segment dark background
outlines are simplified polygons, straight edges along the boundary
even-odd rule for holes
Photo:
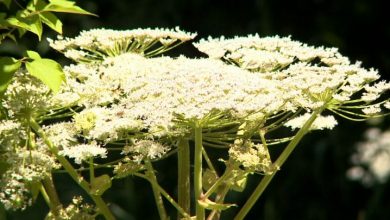
[[[217,37],[223,35],[230,37],[257,33],[261,36],[277,35],[284,36],[291,35],[294,40],[317,46],[338,47],[341,53],[349,57],[353,62],[362,61],[364,67],[378,69],[385,79],[390,79],[390,15],[389,8],[385,6],[385,0],[306,0],[285,1],[279,0],[217,0],[213,1],[199,0],[131,0],[84,0],[77,3],[100,17],[92,17],[73,15],[60,16],[64,23],[64,35],[75,36],[81,30],[99,27],[118,29],[129,29],[141,27],[171,27],[179,26],[184,30],[198,33],[198,39],[209,36]],[[363,140],[362,134],[370,125],[366,123],[354,123],[340,119],[339,126],[330,132],[315,132],[308,134],[282,168],[246,219],[258,219],[277,220],[281,219],[320,220],[330,219],[357,220],[369,219],[382,220],[390,219],[390,183],[379,184],[369,188],[363,186],[359,183],[347,179],[345,173],[351,165],[349,157],[354,151],[355,143]],[[148,182],[134,178],[128,178],[124,181],[115,182],[114,187],[105,193],[105,197],[112,205],[113,210],[119,219],[159,219]],[[165,161],[155,164],[161,184],[173,193],[176,185],[175,158],[171,158]],[[0,48],[0,53],[15,54],[26,45],[41,52],[44,56],[60,59],[66,62],[61,55],[50,50],[45,42],[37,44],[25,37],[25,42],[19,45],[3,44]],[[8,219],[42,219],[47,208],[39,198],[37,205],[22,213],[16,212],[8,213]],[[56,174],[55,179],[59,186],[63,201],[69,201],[74,193],[81,193],[68,177]],[[248,188],[242,194],[232,193],[228,200],[242,205],[261,177],[253,175],[248,184]],[[191,45],[187,44],[175,51],[191,56],[200,56]],[[230,219],[239,208],[232,208],[230,213],[225,214],[222,219]],[[388,129],[389,120],[385,120],[377,126]],[[54,37],[54,33],[47,31],[47,37]]]

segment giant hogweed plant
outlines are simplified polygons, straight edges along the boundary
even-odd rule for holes
[[[336,118],[360,121],[385,115],[390,107],[390,103],[384,94],[390,87],[388,82],[380,81],[377,71],[362,68],[359,63],[352,63],[333,48],[314,47],[292,40],[288,37],[261,37],[254,35],[229,39],[205,39],[193,44],[209,58],[168,57],[163,53],[194,38],[195,34],[183,32],[177,28],[173,30],[165,29],[139,29],[123,31],[100,29],[85,31],[75,38],[60,37],[50,41],[50,45],[75,63],[64,67],[66,80],[55,94],[28,71],[19,69],[10,83],[2,101],[5,113],[0,123],[2,159],[7,162],[7,169],[2,173],[0,199],[5,208],[12,210],[24,209],[32,204],[38,195],[42,195],[50,209],[46,219],[93,219],[99,215],[110,220],[116,218],[102,196],[110,191],[112,181],[130,176],[150,182],[160,219],[170,219],[165,207],[168,203],[177,209],[179,219],[219,219],[223,210],[235,208],[239,210],[234,219],[243,219],[304,136],[313,130],[331,129],[338,124]],[[94,204],[84,204],[81,197],[76,196],[71,204],[62,204],[51,175],[59,172],[68,174],[90,197]],[[160,185],[154,163],[168,157],[177,157],[177,193],[168,192]],[[223,202],[230,191],[244,191],[247,178],[256,174],[262,175],[261,181],[242,207]],[[269,151],[274,145],[282,145],[284,150],[276,158],[271,158]],[[208,154],[212,147],[227,152],[215,161]],[[217,163],[224,163],[224,170],[216,169]],[[106,174],[96,175],[97,168],[102,172]]]

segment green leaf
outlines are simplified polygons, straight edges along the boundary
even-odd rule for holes
[[[39,59],[41,59],[41,57],[37,52],[33,51],[27,50],[24,55],[34,60]]]
[[[199,205],[206,209],[211,210],[219,210],[217,211],[225,210],[233,206],[237,206],[234,204],[223,204],[214,202],[206,198],[205,200],[198,200]]]
[[[0,3],[4,4],[7,8],[8,10],[10,7],[10,3],[11,5],[12,0],[0,0]]]
[[[65,76],[60,65],[61,64],[59,64],[53,60],[49,59],[36,59],[34,60],[26,63],[26,67],[29,73],[33,76],[39,79],[49,87],[55,93],[59,91],[61,85],[65,80]]]
[[[1,58],[0,59],[0,97],[5,92],[8,86],[11,81],[14,74],[20,67],[21,63],[20,61],[10,57],[3,57]]]
[[[62,34],[62,23],[53,13],[49,12],[43,12],[39,14],[40,18],[41,18],[42,22],[52,29],[60,34]]]
[[[46,11],[57,12],[72,13],[89,15],[97,16],[96,15],[85,10],[75,5],[75,2],[70,1],[66,0],[50,0],[48,4],[41,10]]]
[[[17,17],[11,17],[6,20],[9,25],[17,27],[20,31],[20,28],[31,32],[37,35],[39,39],[40,40],[41,40],[42,30],[42,22],[39,16],[40,15],[34,15],[26,17],[23,17],[19,15],[15,16]]]
[[[47,4],[47,3],[41,0],[31,0],[27,5],[27,7],[26,8],[31,11],[41,11]]]
[[[90,189],[91,194],[95,195],[100,196],[108,189],[111,187],[111,179],[109,175],[105,174],[98,177],[95,177],[91,183],[91,191]]]

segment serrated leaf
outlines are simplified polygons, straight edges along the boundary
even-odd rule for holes
[[[26,50],[24,55],[34,60],[37,59],[41,59],[41,55],[40,57],[39,53],[35,52],[36,51]]]
[[[11,5],[12,0],[0,0],[0,3],[4,4],[7,8],[8,10],[10,7],[10,3]]]
[[[59,91],[61,85],[65,80],[65,76],[60,65],[61,64],[59,64],[53,60],[49,59],[36,59],[34,60],[26,63],[26,68],[31,75],[39,79],[51,89],[55,93]]]
[[[21,63],[20,61],[10,57],[3,57],[1,58],[0,59],[0,97],[5,92],[8,86],[11,81],[14,74],[20,67]]]
[[[73,13],[80,14],[91,15],[96,16],[96,15],[85,10],[75,5],[75,2],[71,1],[63,0],[50,0],[48,4],[41,10],[45,11],[56,12]]]
[[[43,12],[39,14],[40,18],[41,18],[42,22],[55,31],[60,34],[62,34],[62,23],[53,13],[49,12]]]
[[[47,4],[47,3],[41,0],[32,0],[28,3],[26,8],[31,11],[41,11]]]
[[[105,191],[111,187],[111,179],[109,175],[105,174],[98,177],[95,177],[91,183],[91,186],[90,193],[94,195],[101,196]]]
[[[198,200],[199,205],[206,209],[211,210],[219,210],[217,211],[225,210],[233,206],[237,206],[234,204],[227,204],[217,203],[212,201],[208,199],[204,200]]]
[[[31,15],[33,16],[23,17],[21,16],[11,17],[6,20],[9,25],[17,27],[20,31],[20,28],[31,32],[37,35],[39,39],[40,40],[41,40],[42,30],[42,23],[40,18],[39,15]]]

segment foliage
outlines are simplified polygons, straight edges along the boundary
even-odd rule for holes
[[[13,14],[12,1],[10,0],[4,0],[0,2],[8,9],[11,14],[0,12],[0,28],[1,32],[0,37],[0,43],[4,40],[8,38],[16,42],[18,37],[23,37],[27,31],[34,34],[41,40],[44,25],[57,32],[62,35],[62,23],[55,14],[56,12],[71,13],[89,15],[94,15],[77,6],[74,2],[66,0],[31,0],[24,7],[21,2],[15,1],[16,6],[18,9]],[[60,66],[56,61],[48,59],[42,59],[36,52],[30,51],[26,51],[26,56],[18,60],[10,57],[1,57],[1,66],[2,66],[0,74],[0,93],[4,93],[13,75],[23,64],[31,74],[41,80],[55,92],[58,91],[60,86],[64,80],[63,72]]]

